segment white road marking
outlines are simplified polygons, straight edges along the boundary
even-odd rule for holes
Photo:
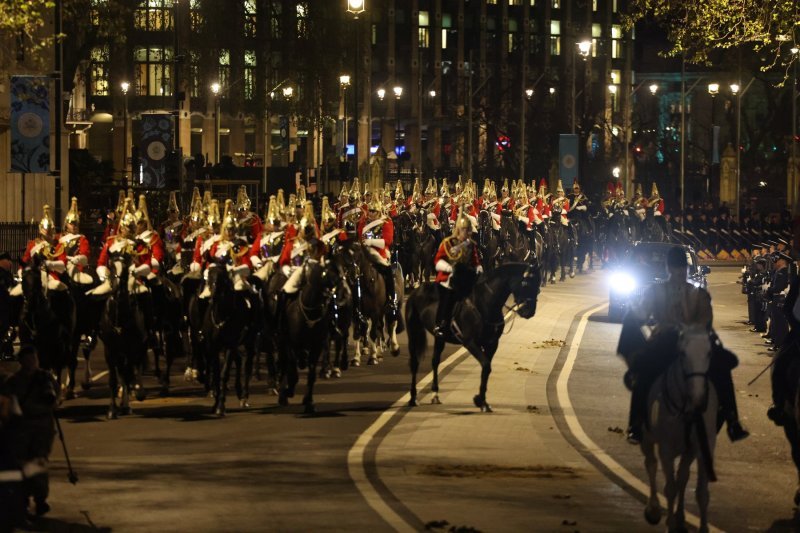
[[[374,423],[361,434],[348,453],[348,471],[357,488],[372,509],[386,522],[397,531],[403,531],[416,532],[415,528],[393,510],[383,499],[367,476],[364,461],[364,455],[367,447],[378,432],[396,415],[404,416],[405,413],[397,411],[406,406],[410,399],[410,391],[396,401],[393,405],[382,413]],[[440,373],[455,362],[462,354],[466,353],[466,349],[462,347],[440,364],[439,369]],[[417,383],[417,391],[424,389],[433,379],[433,371]]]
[[[612,473],[638,492],[649,498],[649,485],[641,480],[631,473],[615,460],[591,439],[582,428],[570,400],[568,390],[568,382],[573,369],[580,345],[590,316],[608,305],[604,303],[588,310],[581,317],[570,346],[566,360],[557,381],[557,400],[563,411],[563,415],[571,433],[584,447],[591,454]],[[700,518],[693,514],[686,511],[686,521],[697,529],[700,524]],[[659,493],[659,497],[662,506],[666,508],[666,499]],[[709,524],[709,531],[720,532],[720,530]]]
[[[92,377],[90,381],[95,382],[101,379],[107,375],[109,373],[108,370],[104,370],[93,376]]]

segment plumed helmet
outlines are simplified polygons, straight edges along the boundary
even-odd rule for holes
[[[296,209],[298,205],[297,198],[294,193],[290,193],[289,197],[288,202],[285,206],[283,211],[284,215],[287,220],[296,220]]]
[[[305,208],[306,203],[307,199],[306,190],[305,186],[301,184],[298,186],[297,197],[297,208]]]
[[[577,179],[573,182],[573,192],[574,194],[578,194],[581,193],[581,187]]]
[[[331,208],[329,204],[328,196],[323,196],[322,200],[321,215],[321,219],[323,226],[327,227],[335,222],[337,218],[337,216]]]
[[[446,198],[450,196],[449,187],[448,183],[446,178],[443,178],[442,184],[440,190],[440,196]]]
[[[223,216],[220,228],[220,233],[224,235],[226,231],[231,231],[235,232],[238,228],[238,221],[234,213],[234,208],[233,201],[227,198],[225,205]]]
[[[65,218],[64,225],[65,227],[70,224],[77,226],[79,226],[80,222],[80,216],[78,206],[78,199],[72,196],[70,208]]]
[[[472,223],[466,215],[462,213],[458,217],[454,226],[453,234],[455,234],[461,229],[467,229],[467,233],[472,233],[473,228],[472,227]]]
[[[42,236],[51,236],[55,231],[55,225],[51,217],[50,212],[50,205],[43,205],[43,215],[39,223],[39,231]]]
[[[658,188],[656,182],[652,183],[651,193],[651,197],[654,198],[660,198],[660,196]]]
[[[404,194],[404,190],[403,185],[401,180],[397,180],[397,182],[395,190],[395,201],[399,202],[403,200]]]
[[[346,200],[349,196],[349,189],[348,184],[347,182],[343,182],[341,190],[338,198],[339,198],[340,201]]]
[[[151,222],[149,216],[146,199],[146,196],[142,194],[139,197],[139,201],[138,206],[135,212],[135,219],[137,223],[145,223],[149,230],[151,227]]]
[[[305,237],[312,237],[316,229],[316,222],[314,216],[312,202],[306,201],[303,208],[303,215],[299,223],[301,229],[300,233]]]
[[[167,209],[167,213],[171,214],[173,213],[178,216],[180,215],[180,210],[178,204],[177,205],[176,192],[171,190],[169,198]]]
[[[363,195],[365,199],[367,195],[371,196],[372,195],[372,191],[371,190],[370,185],[367,181],[364,185],[364,191]]]
[[[216,226],[220,225],[222,220],[220,215],[219,206],[219,201],[216,199],[212,199],[209,204],[207,218],[207,222],[209,226],[212,230],[216,230]]]
[[[483,195],[488,197],[491,191],[491,187],[489,178],[485,178],[483,187],[482,194]]]
[[[275,226],[280,226],[281,222],[282,221],[277,199],[275,195],[271,195],[269,201],[267,212],[265,218],[267,222]]]
[[[510,191],[508,179],[507,178],[505,179],[501,189],[501,193],[509,193]]]
[[[377,212],[381,214],[383,213],[383,206],[380,195],[375,195],[371,200],[368,205],[368,210]]]
[[[115,211],[118,219],[123,213],[125,205],[126,194],[124,190],[120,190],[118,196],[118,200],[117,205]]]
[[[137,221],[134,212],[133,203],[130,198],[126,198],[123,207],[123,212],[120,219],[119,223],[119,227],[122,228],[122,227],[127,228],[131,231],[135,231]]]
[[[195,188],[193,192],[190,210],[190,215],[189,217],[191,222],[197,224],[201,224],[204,219],[206,214],[206,210],[204,209],[203,202],[200,196],[199,189]]]
[[[284,193],[283,189],[278,189],[276,199],[276,201],[279,213],[284,213],[286,209],[286,205],[285,200]]]
[[[491,181],[489,193],[489,197],[490,201],[493,201],[497,199],[497,194],[495,184]]]
[[[624,196],[624,190],[621,183],[618,182],[616,185],[615,190],[617,196]]]
[[[559,194],[564,194],[565,191],[562,183],[561,179],[559,179],[557,185],[556,193]]]
[[[456,182],[454,187],[455,191],[455,195],[460,195],[463,190],[463,186],[461,176],[459,175],[457,182]]]
[[[212,194],[210,190],[205,190],[203,196],[202,203],[203,207],[206,211],[207,213],[210,208],[213,199]]]
[[[355,177],[353,183],[352,187],[350,191],[350,199],[351,203],[358,202],[362,199],[361,198],[360,183],[358,177]]]
[[[639,196],[640,197],[643,195],[641,182],[636,186],[635,191],[635,196]]]
[[[237,194],[236,207],[237,211],[250,211],[252,203],[247,193],[246,186],[242,185],[238,188]]]
[[[609,196],[613,196],[615,191],[614,190],[614,186],[612,182],[608,182],[606,191],[606,195]]]

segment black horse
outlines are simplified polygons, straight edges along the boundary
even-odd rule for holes
[[[87,291],[97,286],[97,280],[93,278],[93,284],[80,284],[66,276],[66,282],[76,307],[76,325],[74,331],[72,346],[73,353],[70,358],[69,375],[69,382],[66,393],[66,399],[74,398],[74,389],[76,381],[77,364],[78,360],[77,355],[79,349],[82,353],[85,363],[83,380],[81,385],[84,390],[88,390],[92,384],[91,355],[97,345],[100,321],[103,309],[103,302],[88,295]]]
[[[280,388],[279,395],[279,404],[285,406],[294,394],[296,385],[299,379],[298,369],[307,369],[307,390],[302,402],[308,415],[314,413],[313,390],[317,375],[317,365],[329,341],[329,329],[328,312],[331,290],[337,284],[333,270],[327,268],[318,261],[309,260],[305,263],[301,284],[297,295],[287,301],[281,321],[282,325],[278,332]]]
[[[123,266],[118,274],[111,274],[112,291],[108,295],[101,298],[104,304],[100,322],[99,334],[104,346],[105,359],[109,373],[110,402],[107,417],[112,420],[118,417],[117,394],[120,387],[122,392],[121,401],[122,414],[131,414],[129,395],[132,388],[139,402],[145,398],[145,391],[141,384],[139,375],[146,356],[148,336],[144,311],[140,306],[139,300],[130,291],[129,266],[132,258],[126,254],[118,256]]]
[[[73,346],[76,316],[75,303],[67,290],[49,290],[45,295],[43,277],[50,276],[36,262],[30,267],[25,269],[22,275],[23,302],[19,323],[19,337],[21,342],[35,345],[39,354],[41,367],[53,371],[61,388],[62,370],[71,366],[71,359],[74,355]]]
[[[583,273],[584,265],[588,258],[588,268],[593,270],[593,257],[595,242],[595,227],[594,220],[587,214],[576,216],[572,222],[577,238],[577,244],[575,252],[578,273]]]
[[[256,329],[254,319],[256,311],[253,302],[244,291],[235,291],[232,280],[225,265],[223,264],[209,268],[207,282],[211,288],[211,296],[203,320],[204,338],[210,377],[215,398],[213,412],[219,416],[225,416],[228,385],[232,364],[236,364],[236,393],[242,407],[248,406],[250,380],[252,373],[255,343],[253,339]],[[244,360],[241,352],[245,353]]]
[[[492,361],[505,325],[504,314],[508,298],[513,295],[514,303],[510,308],[527,320],[535,314],[541,276],[538,263],[506,263],[479,279],[473,288],[463,287],[459,279],[465,280],[469,278],[469,267],[458,265],[451,279],[451,284],[455,290],[468,293],[466,299],[455,306],[454,315],[460,336],[450,331],[446,337],[435,339],[432,365],[434,374],[432,389],[433,395],[432,403],[439,403],[438,367],[443,349],[446,343],[463,345],[481,364],[481,376],[479,393],[473,397],[474,404],[486,413],[492,410],[486,399],[487,384],[491,370]],[[432,332],[436,322],[436,313],[439,300],[439,290],[435,283],[427,283],[412,292],[407,301],[405,314],[408,333],[411,375],[412,375],[409,406],[417,406],[417,373],[427,345],[427,332]]]
[[[149,284],[151,290],[154,313],[154,337],[158,347],[154,352],[154,371],[159,380],[161,388],[160,392],[163,397],[169,393],[171,369],[174,359],[184,354],[184,339],[187,333],[188,325],[185,315],[183,304],[184,300],[181,285],[175,282],[168,276],[162,275]],[[160,366],[159,355],[164,355],[166,364],[165,369],[162,373]]]
[[[341,377],[341,373],[349,368],[348,349],[348,337],[354,314],[352,285],[348,278],[348,267],[352,262],[352,251],[347,247],[335,245],[331,258],[330,268],[335,269],[337,282],[332,286],[328,312],[330,339],[323,355],[323,366],[320,370],[321,377]],[[333,357],[331,360],[331,343],[333,347]]]
[[[499,243],[498,237],[493,228],[491,215],[487,210],[482,210],[478,215],[478,249],[482,265],[487,272],[493,270],[497,265]]]

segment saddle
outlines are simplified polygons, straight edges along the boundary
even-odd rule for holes
[[[462,328],[458,323],[457,317],[458,317],[464,314],[478,314],[477,309],[471,299],[472,298],[466,298],[462,299],[459,299],[454,305],[449,324],[449,333],[460,343],[463,337],[463,332]]]

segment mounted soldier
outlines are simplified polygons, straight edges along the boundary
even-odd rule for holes
[[[96,271],[101,282],[99,286],[89,291],[88,294],[97,295],[104,295],[110,293],[112,289],[110,278],[110,267],[118,268],[115,258],[124,254],[131,255],[132,263],[130,267],[132,271],[129,280],[129,291],[134,294],[141,294],[149,291],[144,282],[152,272],[152,267],[150,254],[142,241],[136,241],[137,222],[131,198],[126,198],[119,224],[115,234],[107,239],[98,258]],[[120,276],[121,272],[115,271],[116,276]]]
[[[183,271],[181,267],[181,260],[180,256],[182,248],[181,244],[186,231],[184,220],[180,216],[180,210],[178,206],[175,191],[171,191],[169,197],[167,209],[167,219],[158,226],[158,234],[161,240],[164,244],[165,252],[165,257],[170,267],[169,273],[176,275],[181,275]],[[199,198],[199,191],[195,189],[195,191]]]
[[[47,284],[42,288],[48,291],[54,291],[63,293],[67,292],[67,287],[61,280],[61,275],[66,271],[67,257],[65,245],[59,241],[56,235],[55,226],[50,214],[50,206],[46,204],[43,208],[43,216],[39,223],[39,237],[29,241],[23,255],[18,273],[19,277],[22,277],[23,266],[27,268],[40,268],[47,273]],[[22,296],[22,284],[18,284],[10,292],[10,296]]]
[[[551,215],[551,210],[550,201],[551,195],[548,191],[547,183],[543,177],[540,182],[536,200],[536,208],[544,222],[548,222]]]
[[[470,293],[476,275],[482,273],[482,268],[478,255],[477,244],[471,239],[472,225],[469,219],[462,214],[455,223],[453,235],[443,240],[437,251],[434,261],[437,274],[436,279],[439,289],[439,301],[436,316],[436,326],[433,334],[441,338],[445,337],[452,320],[452,314],[456,301]],[[459,271],[463,279],[451,279],[458,264],[469,268]]]
[[[252,203],[247,193],[246,186],[242,185],[238,188],[236,204],[237,227],[240,234],[246,238],[248,244],[252,244],[257,241],[262,232],[262,222],[258,214],[252,211]]]
[[[505,179],[503,185],[501,189],[501,197],[499,201],[501,208],[503,213],[514,213],[515,207],[515,200],[511,193],[509,188],[508,179]]]
[[[639,220],[644,221],[646,217],[648,204],[647,199],[643,197],[642,188],[642,184],[637,184],[636,186],[634,195],[631,201],[631,205]]]
[[[121,217],[123,213],[124,204],[126,198],[126,194],[124,190],[120,190],[118,196],[118,202],[115,210],[107,213],[106,218],[106,226],[102,238],[102,242],[105,242],[109,237],[114,235],[117,229]]]
[[[390,321],[396,321],[399,317],[399,307],[394,280],[394,272],[391,267],[390,258],[390,251],[394,237],[394,226],[390,218],[384,216],[382,203],[376,198],[369,206],[367,219],[360,228],[358,233],[362,243],[365,247],[369,257],[378,272],[382,275],[386,288],[386,295],[388,300]]]
[[[176,252],[179,262],[173,270],[172,274],[180,275],[188,268],[190,272],[199,272],[199,265],[195,268],[193,262],[194,254],[198,240],[202,241],[211,231],[206,221],[206,211],[203,207],[202,200],[199,194],[199,190],[195,188],[188,218],[187,223],[183,225],[184,230]],[[187,255],[191,257],[186,260],[182,258]]]
[[[624,191],[622,184],[618,182],[615,189],[615,195],[613,203],[613,209],[622,211],[624,215],[628,216],[628,212],[627,209],[629,204]]]
[[[560,214],[559,221],[562,226],[570,227],[568,216],[570,209],[570,204],[569,199],[565,196],[565,192],[561,180],[559,179],[556,192],[556,196],[552,201],[552,211]]]
[[[338,242],[343,242],[348,240],[347,232],[338,223],[336,215],[329,205],[328,196],[323,196],[322,201],[320,220],[321,225],[320,229],[322,234],[321,239],[323,243],[327,248],[330,253],[334,245]]]
[[[207,210],[206,223],[206,233],[198,233],[196,238],[193,259],[190,268],[191,272],[202,272],[203,288],[197,298],[208,299],[211,295],[210,288],[206,283],[208,275],[207,263],[211,248],[220,238],[219,229],[222,219],[219,210],[219,204],[217,199],[211,200]]]
[[[250,244],[240,230],[238,223],[237,216],[234,212],[233,202],[229,198],[226,202],[220,227],[219,238],[212,243],[207,253],[208,268],[227,268],[231,274],[234,291],[240,292],[249,291],[250,287],[248,280],[250,273]]]
[[[71,280],[86,290],[95,281],[88,273],[88,258],[90,254],[90,247],[88,239],[80,232],[80,217],[77,198],[73,197],[71,201],[71,206],[65,218],[63,232],[58,238],[58,242],[63,246],[67,261],[66,270]]]
[[[341,223],[343,213],[349,208],[349,189],[348,184],[345,180],[342,185],[338,198],[337,202],[333,205],[333,210],[337,217],[337,222]]]
[[[263,281],[267,280],[277,269],[277,265],[284,244],[285,232],[281,229],[282,222],[276,196],[271,194],[266,215],[263,223],[262,232],[253,244],[250,253],[250,261],[255,271],[254,275]]]
[[[627,440],[633,444],[640,444],[646,416],[646,401],[650,387],[657,377],[667,369],[674,359],[679,336],[684,328],[699,327],[704,328],[712,338],[712,355],[708,376],[718,394],[721,413],[726,422],[729,437],[733,442],[746,438],[749,434],[739,422],[731,371],[738,363],[736,356],[723,348],[712,327],[713,315],[710,296],[706,290],[695,286],[687,281],[687,254],[682,247],[673,247],[668,251],[666,261],[670,279],[665,283],[652,285],[632,307],[625,319],[617,351],[629,362],[629,370],[624,380],[632,390],[631,408]],[[648,340],[644,338],[641,327],[652,322],[656,323]],[[653,350],[663,342],[670,344],[670,350]]]
[[[313,209],[311,202],[306,202],[303,215],[298,224],[296,231],[287,234],[283,249],[278,263],[287,279],[280,292],[280,296],[279,309],[283,308],[287,296],[295,295],[300,288],[304,267],[307,260],[319,261],[321,249],[319,238],[319,229],[314,218]]]

